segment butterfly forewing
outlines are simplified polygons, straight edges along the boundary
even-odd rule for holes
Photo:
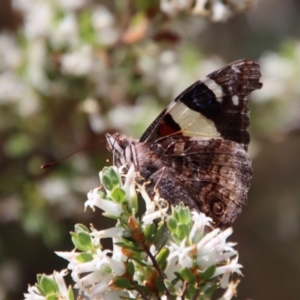
[[[151,143],[161,137],[176,134],[188,136],[211,137],[219,137],[233,141],[242,144],[246,150],[250,140],[248,131],[249,123],[249,113],[247,107],[247,97],[253,90],[261,88],[262,84],[259,82],[260,74],[258,62],[247,60],[241,60],[232,63],[223,68],[208,75],[201,80],[196,82],[180,94],[158,117],[150,126],[141,138],[140,142],[147,142]]]

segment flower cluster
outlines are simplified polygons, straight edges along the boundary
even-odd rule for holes
[[[161,9],[166,13],[173,16],[182,11],[186,11],[195,14],[199,14],[215,22],[225,21],[229,18],[236,14],[244,11],[250,8],[255,4],[256,0],[232,0],[228,1],[216,0],[198,0],[194,1],[188,0],[161,0],[160,3]]]
[[[96,230],[92,225],[90,229],[83,225],[75,225],[75,231],[70,234],[75,248],[72,252],[56,252],[59,256],[67,260],[72,279],[75,283],[74,287],[82,297],[90,299],[119,299],[123,298],[152,299],[209,299],[214,291],[219,287],[227,289],[222,299],[230,299],[234,294],[237,283],[229,283],[229,278],[231,273],[241,274],[241,266],[238,262],[238,256],[233,243],[226,241],[232,232],[231,227],[223,231],[214,227],[211,219],[202,213],[191,211],[182,204],[171,207],[157,194],[151,199],[146,190],[146,184],[142,185],[136,182],[137,175],[132,165],[126,174],[114,167],[105,167],[100,173],[101,187],[89,192],[85,206],[93,209],[100,208],[105,216],[116,220],[116,226],[103,230]],[[28,289],[25,299],[41,299],[45,296],[61,294],[64,299],[72,299],[71,292],[61,284],[61,278],[55,283],[58,272],[51,276],[39,275],[37,285]],[[111,238],[113,242],[113,249],[104,249],[102,243],[103,238]],[[145,211],[138,217],[139,206],[138,195],[145,203]],[[53,281],[51,289],[42,288],[44,280]],[[36,295],[40,290],[40,298]]]

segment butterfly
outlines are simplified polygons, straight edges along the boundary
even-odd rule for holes
[[[262,87],[260,70],[257,62],[250,60],[237,60],[195,82],[174,99],[161,113],[146,130],[139,140],[134,139],[118,133],[106,134],[107,147],[113,154],[114,164],[118,166],[134,164],[136,170],[147,183],[147,190],[153,193],[154,188],[158,189],[159,195],[173,205],[182,202],[190,208],[204,213],[212,218],[216,227],[226,227],[232,224],[246,203],[252,175],[252,163],[247,152],[250,139],[249,128],[250,122],[247,96],[253,91]]]

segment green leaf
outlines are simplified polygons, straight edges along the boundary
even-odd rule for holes
[[[131,195],[130,199],[128,201],[129,207],[131,210],[132,217],[133,215],[134,217],[137,211],[138,213],[138,198],[136,193],[132,194],[134,195]]]
[[[159,276],[156,278],[156,287],[160,293],[164,292],[165,290],[165,286],[164,286],[162,278]]]
[[[178,224],[177,227],[176,234],[179,239],[182,240],[187,237],[189,236],[189,227],[185,224]]]
[[[58,288],[56,282],[52,279],[48,277],[44,276],[43,276],[40,281],[40,285],[43,290],[45,293],[45,295],[49,295],[58,292]]]
[[[131,278],[133,278],[134,272],[135,272],[135,268],[134,264],[131,260],[128,262],[128,266],[127,271]]]
[[[111,191],[113,188],[114,187],[112,182],[109,176],[105,175],[103,175],[102,178],[102,183],[106,190]]]
[[[174,217],[170,216],[167,221],[167,225],[169,230],[172,232],[176,232],[178,222]]]
[[[151,242],[153,240],[154,236],[154,235],[156,228],[155,224],[149,224],[151,225],[147,225],[144,230],[144,234],[146,241]]]
[[[210,296],[211,296],[214,291],[219,287],[219,283],[215,283],[210,286],[204,291],[205,295]]]
[[[194,283],[195,281],[195,275],[189,270],[191,269],[185,268],[184,268],[180,270],[180,274],[182,278],[186,281],[190,283]]]
[[[214,274],[216,270],[216,266],[215,265],[211,265],[213,266],[208,267],[205,271],[201,273],[201,276],[203,280],[209,280]]]
[[[159,252],[156,257],[156,260],[160,267],[165,266],[166,266],[168,255],[169,257],[170,251],[168,248],[162,248]]]
[[[134,257],[131,257],[132,261],[133,260],[140,265],[144,267],[149,267],[149,265],[145,263]]]
[[[78,234],[71,232],[71,238],[74,245],[77,249],[81,251],[86,251],[91,249],[87,247],[86,246],[86,245],[81,243],[79,236],[79,235],[83,233],[83,232],[78,233]],[[84,238],[83,239],[84,241]]]
[[[132,285],[132,284],[129,279],[125,278],[116,278],[115,280],[114,278],[114,283],[118,288],[127,289],[134,287]]]
[[[192,299],[196,292],[196,287],[195,289],[194,283],[193,285],[190,281],[187,287],[187,292],[188,290],[187,294],[189,297],[187,298]]]
[[[44,275],[42,274],[37,274],[37,281],[39,284]]]
[[[86,262],[91,261],[93,260],[93,256],[91,254],[84,252],[76,256],[76,260],[83,263]]]
[[[184,280],[180,273],[178,272],[174,272],[174,274],[178,280],[184,281]]]
[[[181,241],[181,239],[179,239],[176,235],[172,235],[173,240],[174,240],[177,245],[180,245]]]
[[[189,224],[191,219],[190,212],[189,208],[185,207],[182,207],[179,211],[179,222],[186,224]]]
[[[75,300],[74,293],[72,288],[71,285],[68,289],[68,300]]]
[[[122,203],[126,201],[126,194],[124,190],[117,186],[115,186],[112,190],[110,195],[112,199],[118,203]]]
[[[53,295],[52,293],[51,295],[47,295],[46,298],[46,300],[57,300],[58,298],[59,297],[55,294]]]
[[[106,190],[107,190],[111,191],[115,186],[119,186],[120,182],[119,174],[117,173],[113,167],[104,167],[102,171],[101,181]]]
[[[175,286],[179,281],[183,281],[180,275],[180,277],[175,276],[177,277],[171,281],[172,285]]]
[[[143,252],[143,249],[140,248],[138,244],[135,244],[131,243],[133,244],[122,243],[122,246],[120,245],[121,243],[115,243],[115,244],[124,248],[132,250],[138,252]]]
[[[41,287],[41,282],[42,278],[46,275],[42,274],[37,274],[37,282],[36,286],[38,290],[41,295],[46,296],[46,294],[42,286]]]
[[[166,225],[165,223],[161,223],[158,227],[156,231],[155,235],[152,242],[154,244],[158,243],[165,234]]]
[[[151,294],[151,291],[149,289],[142,285],[138,285],[139,290],[140,290],[144,293],[142,294],[149,295]]]
[[[75,227],[75,231],[76,233],[83,232],[89,232],[89,230],[85,225],[81,224],[76,224]]]
[[[171,294],[172,295],[176,295],[176,289],[172,282],[167,279],[164,279],[164,283],[167,288]]]
[[[116,172],[115,168],[111,167],[109,167],[108,170],[108,175],[110,178],[113,185],[114,186],[118,186],[120,182],[119,174]]]
[[[85,232],[80,232],[78,233],[78,237],[79,243],[80,243],[88,250],[92,248],[92,240],[90,235]]]

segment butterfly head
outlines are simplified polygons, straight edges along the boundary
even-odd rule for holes
[[[113,156],[113,164],[117,166],[118,167],[125,165],[128,167],[133,163],[136,165],[135,160],[136,162],[135,149],[133,144],[133,140],[125,136],[118,133],[115,133],[111,135],[110,134],[106,134],[107,147],[110,152],[112,152]]]

